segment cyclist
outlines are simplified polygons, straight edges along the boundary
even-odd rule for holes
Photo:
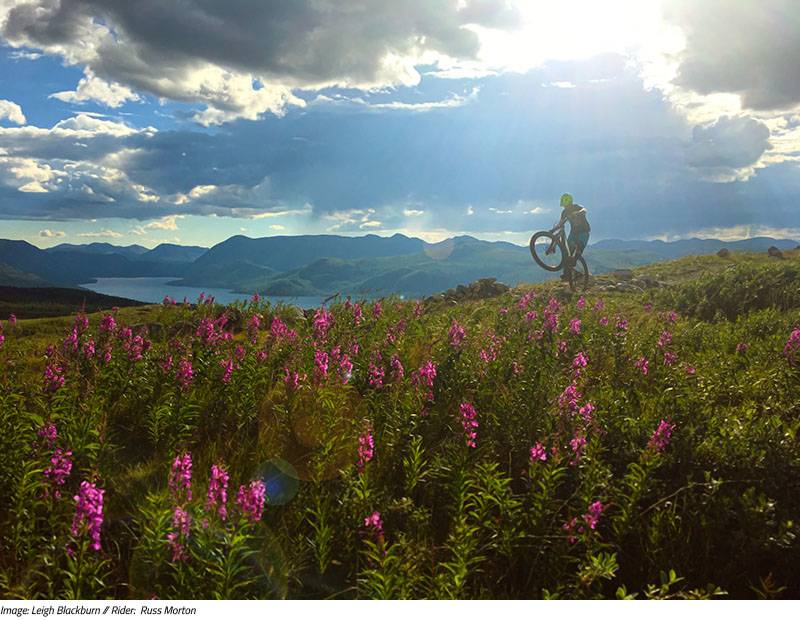
[[[568,263],[567,267],[572,268],[588,243],[590,232],[586,209],[580,205],[575,203],[571,194],[565,193],[561,196],[560,203],[562,210],[560,221],[549,231],[553,233],[563,228],[568,220],[570,224],[570,231],[567,242],[572,259]],[[556,241],[554,240],[545,252],[549,255],[555,251]]]

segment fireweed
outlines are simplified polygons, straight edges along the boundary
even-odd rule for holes
[[[547,460],[547,452],[543,445],[538,441],[534,446],[530,448],[530,461],[533,463],[537,461],[544,462]]]
[[[262,518],[266,497],[266,488],[264,482],[260,480],[254,480],[248,486],[242,485],[237,492],[236,503],[243,516],[253,523],[260,521]]]
[[[451,348],[458,348],[461,344],[466,336],[466,333],[463,327],[454,319],[448,333]]]
[[[46,495],[52,494],[58,500],[61,496],[60,489],[65,483],[72,470],[73,464],[71,458],[74,453],[70,450],[64,450],[60,448],[56,448],[53,455],[50,459],[50,465],[44,469],[43,474],[50,487],[46,491]]]
[[[192,500],[192,458],[190,453],[187,452],[173,459],[168,485],[169,492],[175,504],[181,504]]]
[[[372,460],[374,453],[374,438],[373,438],[371,426],[367,425],[364,430],[359,436],[358,441],[358,458],[357,465],[359,473],[363,473],[364,470],[367,463]]]
[[[663,452],[670,442],[675,425],[668,422],[662,419],[656,429],[653,433],[648,443],[648,447],[658,453]]]
[[[205,510],[211,512],[215,512],[223,522],[227,517],[227,494],[229,479],[229,475],[222,465],[211,465],[211,469],[205,506]]]
[[[75,513],[72,521],[71,532],[73,536],[78,537],[84,532],[88,533],[91,541],[90,548],[98,552],[101,548],[101,528],[103,521],[103,497],[106,490],[98,488],[96,484],[83,480],[81,484],[77,495],[73,498],[76,503]]]
[[[466,445],[471,448],[476,448],[477,429],[479,425],[477,418],[477,413],[473,405],[467,401],[460,404],[460,414],[462,426],[464,430]]]

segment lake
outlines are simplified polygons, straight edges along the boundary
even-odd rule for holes
[[[140,277],[132,278],[111,277],[107,278],[97,278],[95,283],[84,284],[80,286],[95,292],[150,303],[161,303],[166,295],[181,303],[184,297],[190,302],[196,302],[201,293],[215,297],[216,301],[223,304],[228,304],[238,300],[245,300],[250,299],[251,295],[237,293],[226,289],[183,286],[171,286],[166,283],[177,279],[173,277]],[[321,297],[260,296],[272,303],[292,304],[304,308],[311,308],[320,306],[325,298]]]

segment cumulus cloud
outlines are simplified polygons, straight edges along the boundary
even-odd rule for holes
[[[39,236],[43,238],[61,238],[66,236],[66,233],[62,231],[53,231],[49,229],[44,229],[39,231]]]
[[[18,125],[23,125],[26,123],[26,119],[22,111],[22,108],[17,104],[11,101],[0,99],[0,120],[5,119],[9,120],[9,121]]]
[[[80,103],[91,101],[100,103],[112,108],[117,108],[121,106],[127,101],[139,101],[140,97],[130,89],[117,83],[110,83],[95,76],[91,70],[87,68],[84,72],[86,76],[80,80],[75,91],[63,91],[54,93],[49,96],[65,102]]]
[[[708,179],[726,181],[742,178],[742,171],[747,176],[752,173],[752,167],[770,146],[769,138],[770,134],[769,128],[761,121],[746,116],[736,117],[724,116],[712,123],[695,126],[693,130],[692,141],[687,150],[687,159],[690,165],[701,170]]]
[[[471,26],[513,27],[519,16],[508,0],[376,0],[366,3],[344,3],[337,0],[229,0],[223,4],[207,0],[189,0],[179,3],[148,0],[121,3],[111,0],[12,0],[0,5],[1,34],[11,45],[61,56],[68,64],[83,66],[88,73],[74,92],[59,94],[72,100],[81,97],[119,101],[127,92],[110,93],[114,83],[132,93],[145,91],[159,97],[205,105],[195,120],[208,126],[239,118],[257,118],[266,111],[279,114],[289,105],[302,105],[302,101],[291,92],[295,88],[316,89],[333,85],[362,88],[417,84],[421,78],[414,66],[424,58],[476,59],[480,41]]]
[[[796,58],[800,58],[800,29],[797,22],[797,2],[793,0],[765,0],[758,2],[747,0],[673,0],[664,12],[667,18],[682,28],[687,45],[680,55],[676,84],[704,95],[715,93],[734,93],[740,95],[744,107],[759,110],[791,109],[800,104],[800,82],[798,78]]]

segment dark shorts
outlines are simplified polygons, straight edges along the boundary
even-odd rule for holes
[[[573,255],[577,254],[581,254],[587,245],[590,235],[590,231],[580,232],[571,231],[568,237],[567,242],[570,251]]]

